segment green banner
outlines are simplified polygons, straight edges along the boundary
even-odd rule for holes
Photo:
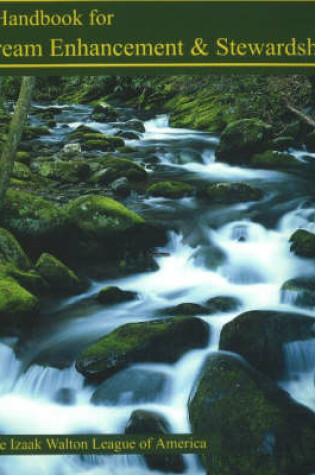
[[[248,72],[295,72],[312,73],[315,63],[315,1],[238,1],[148,0],[84,1],[13,1],[0,2],[0,70],[6,74],[91,74],[126,73],[131,74],[156,73],[161,74],[235,71]]]

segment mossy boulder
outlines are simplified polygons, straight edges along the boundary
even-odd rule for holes
[[[51,133],[48,127],[42,126],[25,126],[23,130],[22,139],[25,140],[29,140],[37,138],[42,136],[49,135]]]
[[[132,119],[125,122],[124,126],[128,129],[141,133],[144,133],[145,131],[145,127],[142,121],[136,119]]]
[[[38,273],[49,284],[50,290],[66,294],[76,294],[82,292],[86,287],[84,282],[70,269],[62,262],[50,254],[46,253],[43,253],[36,262],[35,268]]]
[[[115,137],[107,136],[107,138],[99,138],[89,139],[84,142],[82,146],[84,150],[91,151],[102,151],[106,152],[113,151],[118,147],[124,146],[124,141],[123,139],[119,137]]]
[[[20,268],[25,269],[30,269],[31,265],[30,261],[21,246],[17,240],[10,232],[3,228],[0,228],[0,263],[10,263]]]
[[[25,164],[25,165],[29,165],[31,161],[31,157],[32,158],[30,153],[26,151],[19,151],[16,153],[15,160],[18,162]]]
[[[13,334],[19,333],[20,329],[29,325],[31,320],[38,314],[38,299],[20,285],[12,278],[6,277],[8,278],[0,278],[0,333]]]
[[[87,134],[97,134],[99,133],[97,130],[85,125],[80,125],[69,134],[69,138],[70,140],[79,139],[83,139],[84,135]]]
[[[290,241],[291,245],[290,250],[297,255],[301,257],[310,258],[315,258],[315,234],[304,229],[300,229],[291,234]]]
[[[132,412],[125,429],[125,434],[131,435],[144,434],[142,435],[150,434],[162,436],[171,432],[171,428],[167,420],[163,415],[156,412],[144,410],[136,410]],[[182,454],[146,454],[144,457],[148,466],[152,470],[158,470],[164,473],[181,473],[185,472],[186,467]]]
[[[29,180],[32,178],[32,174],[31,171],[28,166],[22,163],[15,161],[14,164],[12,173],[12,177],[16,178],[20,180]]]
[[[8,277],[12,278],[25,289],[31,293],[37,296],[47,293],[49,287],[46,281],[33,269],[25,270],[17,267],[11,264],[4,265],[0,265],[0,278],[4,278]]]
[[[281,296],[282,302],[287,303],[293,303],[298,306],[309,308],[315,307],[315,277],[297,277],[289,280],[284,283],[281,288]]]
[[[123,290],[118,287],[114,286],[108,286],[101,290],[98,294],[97,299],[100,303],[109,305],[131,301],[137,299],[138,297],[137,293],[135,292]]]
[[[138,183],[146,181],[147,177],[147,174],[144,168],[128,159],[110,157],[102,159],[100,163],[100,169],[91,177],[90,181],[93,183],[98,183],[109,184],[118,179],[125,177],[131,183]]]
[[[0,214],[0,221],[2,225],[10,231],[24,244],[39,249],[55,247],[58,238],[64,235],[64,232],[67,226],[67,216],[62,208],[46,200],[31,193],[9,189],[6,195],[4,206]]]
[[[157,197],[163,197],[171,199],[175,199],[193,195],[196,189],[191,185],[186,183],[165,181],[167,182],[162,182],[156,183],[148,187],[146,191],[147,195]]]
[[[166,315],[176,316],[181,315],[193,316],[200,315],[204,315],[208,314],[208,309],[205,307],[201,305],[194,303],[183,303],[175,306],[169,307],[160,311],[161,314]]]
[[[96,121],[101,122],[109,122],[116,121],[118,117],[118,113],[114,108],[109,105],[105,103],[100,103],[94,107],[92,114],[92,118]]]
[[[258,119],[251,118],[253,119],[242,119],[231,123],[222,131],[221,139],[216,151],[216,155],[219,160],[233,164],[247,164],[250,160],[253,154],[262,152],[270,137],[271,131],[270,126]]]
[[[240,300],[234,297],[226,296],[217,296],[207,300],[206,304],[209,310],[209,312],[214,313],[219,313],[232,312],[237,310],[241,305],[241,304]]]
[[[291,147],[293,147],[295,144],[295,138],[291,136],[284,136],[282,135],[272,140],[270,149],[275,150],[284,151]]]
[[[260,154],[255,154],[252,158],[250,164],[252,167],[266,169],[276,170],[297,168],[302,166],[302,163],[298,160],[292,155],[288,153],[286,153],[275,151],[268,150]]]
[[[143,224],[144,220],[137,214],[129,210],[119,202],[107,197],[95,195],[88,195],[76,199],[70,202],[67,207],[67,212],[72,225],[78,230],[91,236],[98,237],[108,237],[122,233],[135,228]]]
[[[243,313],[233,320],[225,325],[221,331],[219,349],[234,352],[242,356],[253,366],[258,370],[274,378],[280,377],[285,367],[285,362],[284,345],[290,342],[300,340],[306,340],[312,338],[314,334],[314,327],[315,319],[311,317],[298,314],[273,311],[262,311],[258,310]]]
[[[50,161],[47,161],[43,163],[40,163],[37,169],[39,175],[46,178],[50,178],[59,181],[63,183],[75,183],[87,181],[90,175],[90,168],[88,164],[81,161],[75,161],[73,160],[68,162],[58,161],[54,162]]]
[[[190,398],[189,405],[189,416],[193,433],[208,435],[209,450],[201,456],[208,475],[230,475],[234,474],[285,475],[291,474],[308,475],[315,470],[315,417],[312,411],[294,402],[289,395],[264,376],[232,355],[216,353],[208,357],[202,369],[199,381]]]
[[[209,201],[216,203],[228,204],[233,203],[252,201],[256,201],[260,200],[264,196],[261,190],[253,187],[245,183],[218,183],[210,185],[206,189],[204,195]]]
[[[104,337],[81,354],[76,363],[77,370],[89,379],[103,380],[133,363],[149,362],[175,363],[185,352],[195,348],[203,348],[208,344],[209,326],[203,321],[195,317],[175,317],[171,318],[123,325]]]

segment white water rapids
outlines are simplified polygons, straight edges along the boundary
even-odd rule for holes
[[[294,307],[294,301],[282,303],[280,289],[285,281],[296,276],[308,275],[314,271],[313,263],[290,254],[288,238],[296,228],[315,229],[315,210],[300,205],[279,215],[274,227],[268,227],[250,217],[255,203],[226,206],[226,213],[233,219],[212,227],[219,210],[208,210],[200,215],[198,233],[202,236],[202,247],[215,245],[225,253],[227,259],[214,271],[195,258],[201,244],[192,245],[181,232],[170,232],[168,243],[157,258],[159,269],[154,272],[137,274],[113,280],[94,282],[87,293],[61,302],[60,311],[95,294],[107,284],[138,292],[141,297],[137,301],[99,310],[91,314],[81,315],[65,323],[40,341],[34,352],[83,339],[95,340],[122,324],[156,318],[155,312],[159,309],[185,302],[203,303],[210,298],[224,295],[237,297],[243,306],[235,312],[201,317],[211,326],[211,337],[207,349],[189,351],[175,365],[159,364],[139,364],[121,372],[122,377],[108,385],[108,402],[104,405],[93,405],[90,401],[94,388],[84,385],[84,379],[73,366],[62,370],[36,365],[26,366],[16,358],[12,349],[4,343],[0,343],[0,431],[7,434],[56,433],[122,433],[131,414],[136,409],[150,409],[164,414],[170,423],[173,432],[189,432],[187,402],[201,366],[209,352],[217,350],[222,326],[243,311],[262,309],[277,309],[313,315],[313,310]],[[145,123],[146,131],[137,143],[140,148],[155,147],[160,163],[171,169],[187,171],[203,178],[208,176],[215,180],[222,178],[226,181],[245,180],[271,184],[269,196],[276,192],[275,187],[287,178],[283,173],[247,169],[214,162],[214,148],[218,139],[209,134],[170,128],[166,115]],[[45,456],[2,457],[0,461],[0,473],[9,475],[99,475],[144,475],[151,473],[140,456]],[[296,399],[315,410],[314,363],[315,341],[291,343],[286,349],[287,373],[282,384]],[[168,200],[145,198],[145,204],[151,215],[157,210],[168,215],[176,212]],[[185,456],[188,475],[203,475],[204,471],[195,456]],[[155,375],[160,375],[164,382],[156,394],[141,394]],[[192,198],[178,201],[182,213],[198,214],[196,200]],[[58,391],[68,387],[73,397],[73,405],[62,405],[56,399]],[[109,125],[91,124],[103,132]],[[195,221],[191,220],[192,233]]]

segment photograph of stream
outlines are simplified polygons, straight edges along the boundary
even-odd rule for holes
[[[139,475],[183,473],[189,475],[315,475],[315,199],[315,76],[195,76],[60,76],[29,78],[1,76],[0,88],[0,434],[205,434],[220,451],[210,446],[207,454],[111,455],[1,456],[0,475]]]

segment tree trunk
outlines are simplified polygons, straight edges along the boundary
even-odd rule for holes
[[[315,108],[315,76],[309,76],[308,78],[310,82],[311,86],[311,96],[310,101],[312,109],[313,108]]]
[[[9,127],[8,137],[4,146],[0,160],[0,209],[2,208],[6,192],[9,186],[13,168],[15,157],[22,135],[23,129],[32,98],[32,95],[36,80],[37,79],[33,76],[22,77],[22,82],[19,95],[18,102]]]

